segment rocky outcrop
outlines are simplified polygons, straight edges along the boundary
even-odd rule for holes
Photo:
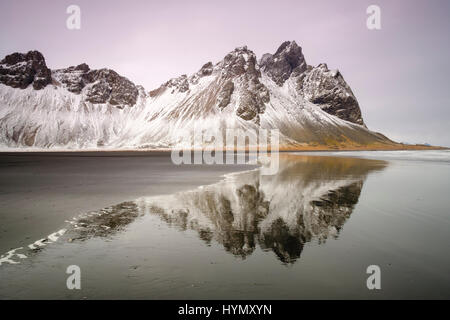
[[[226,55],[223,60],[219,64],[221,69],[221,73],[224,78],[230,78],[242,76],[244,75],[248,78],[257,78],[261,76],[261,74],[257,67],[257,62],[255,54],[245,46],[239,47],[234,50]]]
[[[326,112],[340,118],[360,125],[364,125],[359,105],[356,98],[338,70],[329,71],[326,64],[320,64],[316,67],[312,67],[307,64],[303,55],[301,47],[298,46],[295,41],[285,41],[277,50],[274,54],[264,54],[259,62],[262,72],[268,75],[277,85],[282,86],[290,77],[297,83],[298,91],[305,99],[317,105]]]
[[[51,73],[50,69],[47,68],[45,60],[42,54],[37,51],[30,51],[26,54],[18,53],[14,53],[6,56],[0,63],[0,83],[16,88],[25,89],[31,84],[35,90],[40,90],[52,82]]]
[[[211,75],[213,71],[214,67],[212,63],[213,62],[209,62],[205,64],[204,64],[199,71],[190,77],[190,79],[189,79],[192,84],[197,84],[200,79],[200,78]]]
[[[303,95],[305,99],[319,106],[328,113],[343,119],[360,125],[364,125],[359,105],[357,100],[352,91],[338,70],[330,71],[326,64],[321,64],[314,68],[310,68],[298,77],[297,83],[299,92]]]
[[[75,67],[74,66],[64,69],[57,70],[52,73],[55,79],[65,86],[68,91],[78,94],[80,94],[83,88],[89,83],[85,76],[90,70],[89,66],[83,63]]]
[[[307,67],[304,56],[303,56],[301,47],[298,46],[295,41],[290,42],[286,40],[273,55],[268,53],[263,55],[259,63],[263,72],[264,72],[276,83],[280,86],[292,75],[290,74],[298,75],[304,72]]]
[[[55,81],[56,85],[60,84],[72,93],[79,94],[83,93],[85,101],[93,103],[108,103],[119,108],[135,105],[139,94],[138,88],[128,79],[119,75],[115,71],[108,69],[91,70],[88,65],[84,63],[77,66],[72,66],[68,68],[56,70],[52,72],[46,65],[44,56],[39,51],[30,51],[26,54],[20,53],[14,53],[7,56],[0,62],[0,83],[15,88],[25,89],[31,84],[35,90],[40,90]]]
[[[238,104],[236,110],[236,115],[245,120],[259,124],[259,115],[265,112],[265,104],[270,101],[269,91],[261,82],[261,73],[255,54],[245,46],[238,48],[226,55],[222,62],[219,65],[222,78],[228,82],[232,80],[240,86],[237,90],[239,94]]]
[[[85,101],[93,103],[108,103],[119,108],[126,106],[132,106],[136,104],[137,99],[139,92],[138,88],[131,81],[112,70],[108,69],[91,70],[87,64],[84,63],[77,66],[73,66],[65,69],[54,70],[53,74],[54,78],[64,86],[71,92],[78,94],[85,93]]]
[[[244,120],[254,120],[254,122],[259,124],[259,114],[264,113],[265,109],[265,105],[270,99],[269,92],[267,88],[262,84],[258,81],[249,81],[249,82],[242,92],[238,108],[237,107],[236,114]]]
[[[218,106],[221,110],[225,108],[230,102],[232,93],[233,93],[234,89],[234,83],[230,80],[229,79],[222,87],[219,94],[217,99],[218,103]]]
[[[158,88],[150,91],[149,94],[150,97],[155,97],[163,93],[167,90],[172,94],[179,92],[183,93],[189,91],[190,85],[196,85],[202,77],[208,76],[212,74],[214,67],[211,61],[202,66],[200,70],[189,77],[185,74],[184,74],[177,78],[173,78],[163,84]]]
[[[177,78],[174,78],[165,83],[163,86],[170,89],[172,93],[179,92],[185,92],[189,90],[189,85],[187,75],[184,74]]]

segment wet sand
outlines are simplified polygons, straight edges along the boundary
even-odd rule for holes
[[[16,247],[38,239],[58,229],[66,220],[87,211],[98,210],[107,206],[149,195],[168,194],[219,181],[223,174],[254,168],[254,166],[238,165],[206,165],[173,165],[169,152],[70,152],[42,153],[34,152],[32,153],[0,153],[0,252],[5,252]]]

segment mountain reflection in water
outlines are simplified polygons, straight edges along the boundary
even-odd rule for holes
[[[265,251],[272,250],[283,264],[293,263],[300,257],[304,244],[315,239],[320,243],[324,243],[328,238],[337,238],[344,224],[350,216],[359,198],[364,181],[368,174],[385,168],[387,163],[383,161],[346,158],[312,156],[280,155],[280,168],[277,174],[272,176],[264,176],[257,170],[229,175],[219,183],[198,188],[192,191],[178,193],[173,195],[139,198],[135,203],[142,215],[149,214],[157,215],[170,225],[183,230],[189,229],[196,230],[200,238],[209,244],[213,241],[220,243],[226,251],[243,258],[251,254],[258,244]]]
[[[127,227],[138,219],[156,215],[168,224],[183,230],[191,229],[196,231],[201,239],[209,245],[214,241],[222,245],[226,251],[238,257],[245,258],[253,253],[257,246],[266,251],[273,251],[281,262],[286,264],[293,263],[300,257],[305,243],[315,240],[320,244],[325,242],[329,238],[337,238],[358,201],[364,181],[369,173],[381,170],[387,166],[386,161],[335,157],[307,156],[280,154],[279,169],[276,175],[262,175],[259,169],[227,175],[223,180],[215,184],[199,187],[191,191],[177,193],[172,195],[145,197],[111,206],[98,211],[88,212],[72,219],[65,228],[27,246],[14,249],[1,256],[1,263],[17,264],[30,254],[40,252],[43,247],[57,241],[60,236],[69,242],[84,241],[94,238],[110,238],[121,232],[126,232]]]

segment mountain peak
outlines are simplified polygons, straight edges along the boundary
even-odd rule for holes
[[[38,51],[30,51],[25,54],[17,52],[6,56],[0,63],[0,83],[16,88],[26,89],[31,83],[34,89],[39,90],[51,83],[51,72],[49,68],[47,68],[44,56]]]
[[[256,56],[253,51],[249,50],[246,45],[241,47],[238,47],[226,55],[220,64],[223,70],[224,75],[229,77],[238,76],[248,73],[255,75],[257,75],[257,61]]]
[[[68,91],[78,94],[85,91],[86,101],[93,103],[108,103],[122,109],[125,106],[131,106],[135,105],[139,93],[137,88],[134,83],[110,69],[104,68],[92,71],[86,63],[81,64],[64,69],[54,70],[53,75],[54,79],[61,83]]]
[[[316,67],[310,68],[299,77],[297,79],[298,92],[307,100],[313,103],[329,114],[336,116],[344,120],[365,126],[358,102],[351,89],[345,81],[341,73],[337,70],[329,70],[327,64],[321,63]]]
[[[299,47],[295,41],[284,41],[279,47],[275,53],[275,55],[279,54],[284,51],[288,51],[295,50],[293,51],[300,49],[300,54],[301,52],[301,47]]]
[[[250,51],[246,45],[238,47],[237,47],[232,51],[235,52],[243,52]]]
[[[282,86],[286,80],[290,77],[292,73],[299,74],[303,72],[308,68],[300,46],[299,47],[295,41],[284,41],[279,47],[274,54],[267,53],[263,55],[259,63],[263,71],[267,73],[269,76],[277,85]]]

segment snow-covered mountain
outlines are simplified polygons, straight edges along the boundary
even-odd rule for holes
[[[48,70],[42,54],[34,50],[25,54],[15,53],[7,56],[0,63],[0,148],[20,148],[24,147],[72,149],[168,148],[190,145],[194,129],[212,132],[216,135],[223,134],[226,129],[279,129],[281,148],[312,147],[322,146],[329,147],[349,146],[358,147],[395,144],[383,135],[370,131],[365,126],[357,100],[339,71],[330,71],[324,63],[314,67],[307,65],[301,49],[294,41],[283,43],[274,54],[265,54],[258,62],[254,53],[246,47],[236,48],[216,64],[209,62],[193,75],[184,75],[166,82],[156,89],[149,92],[109,69],[92,70],[85,64],[58,70]]]

